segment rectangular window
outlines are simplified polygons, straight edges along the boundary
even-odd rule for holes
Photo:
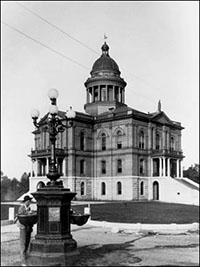
[[[121,149],[122,148],[122,144],[121,141],[118,141],[117,146],[118,149]]]
[[[101,168],[102,174],[106,174],[106,161],[102,161],[101,164]]]
[[[141,175],[144,174],[144,160],[142,158],[140,161],[140,173]]]
[[[122,160],[120,159],[118,160],[117,161],[117,171],[118,173],[122,173]]]
[[[80,174],[84,174],[85,172],[85,167],[84,169],[85,161],[86,160],[80,160]]]

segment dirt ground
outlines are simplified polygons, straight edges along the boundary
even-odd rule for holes
[[[167,233],[163,234],[148,232],[133,232],[121,231],[117,233],[114,233],[109,229],[91,226],[86,224],[87,225],[81,227],[75,226],[72,227],[72,232],[73,238],[77,241],[79,253],[80,253],[75,266],[199,266],[199,231],[187,231],[183,233]],[[2,238],[1,247],[1,266],[21,266],[20,259],[19,234],[18,229],[12,226],[12,231],[4,230],[1,234]],[[35,233],[33,231],[33,239]]]

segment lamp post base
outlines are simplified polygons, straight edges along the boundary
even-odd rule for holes
[[[58,186],[56,187],[47,186],[36,190],[38,191],[32,194],[37,201],[37,211],[38,215],[37,232],[34,239],[30,242],[30,251],[28,259],[28,265],[33,266],[73,266],[76,260],[79,253],[77,249],[77,242],[72,238],[70,226],[70,213],[71,201],[76,194],[67,189]]]

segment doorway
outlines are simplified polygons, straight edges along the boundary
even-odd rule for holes
[[[153,181],[153,200],[159,200],[159,184],[156,180],[154,183]]]

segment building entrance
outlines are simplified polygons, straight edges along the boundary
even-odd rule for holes
[[[153,200],[159,200],[159,184],[156,180],[153,184]]]

